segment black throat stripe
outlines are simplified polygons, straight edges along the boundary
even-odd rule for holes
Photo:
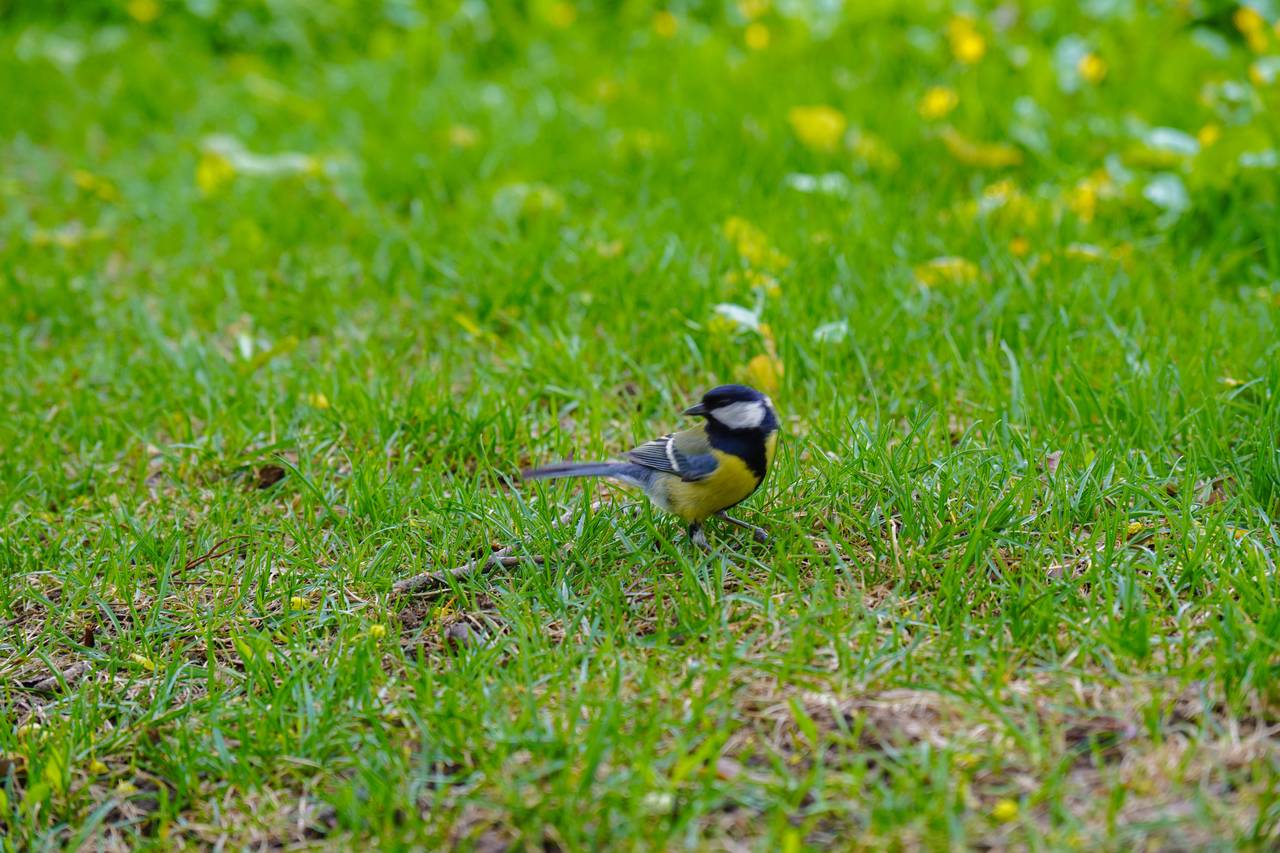
[[[768,434],[761,430],[732,430],[708,429],[708,440],[712,447],[724,453],[740,457],[755,475],[758,481],[763,480],[767,471],[766,440]]]

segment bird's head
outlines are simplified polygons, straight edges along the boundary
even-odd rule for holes
[[[722,385],[707,392],[699,403],[684,410],[686,416],[701,416],[707,419],[709,429],[716,428],[733,431],[753,430],[768,433],[778,430],[779,422],[773,404],[768,396],[750,387],[742,385]]]

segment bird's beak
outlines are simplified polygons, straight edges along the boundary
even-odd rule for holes
[[[686,416],[704,416],[707,414],[707,410],[703,403],[700,402],[684,410],[682,414]]]

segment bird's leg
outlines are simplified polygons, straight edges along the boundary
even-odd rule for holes
[[[767,543],[769,539],[767,532],[761,528],[730,516],[726,512],[722,511],[716,514],[724,520],[738,527],[751,531],[754,538],[757,542],[763,543]]]
[[[704,532],[700,523],[694,523],[689,525],[688,532],[691,540],[695,546],[707,553],[711,553],[712,549],[707,540]]]

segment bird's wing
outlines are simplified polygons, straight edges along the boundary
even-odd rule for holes
[[[627,456],[633,463],[655,470],[674,474],[689,482],[704,479],[716,469],[718,463],[712,452],[703,428],[694,428],[652,440],[628,452]]]

